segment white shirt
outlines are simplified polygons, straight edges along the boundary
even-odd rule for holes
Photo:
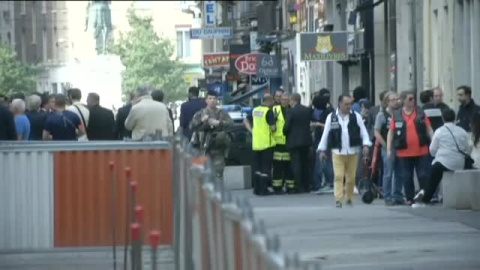
[[[465,156],[457,150],[456,142],[461,151],[468,154],[470,151],[470,137],[466,131],[463,128],[459,127],[452,123],[445,123],[444,125],[436,130],[433,136],[430,146],[430,154],[435,157],[432,163],[439,162],[448,169],[453,171],[456,170],[463,170],[465,162]],[[451,134],[448,129],[453,133],[454,137]]]
[[[338,109],[334,112],[337,114],[339,124],[341,128],[342,133],[341,137],[341,141],[342,145],[341,150],[337,149],[332,149],[332,153],[338,155],[349,155],[358,154],[360,150],[359,146],[354,147],[350,147],[350,141],[348,129],[349,119],[349,115],[344,116],[340,115]],[[327,116],[327,117],[323,134],[317,150],[318,151],[327,151],[328,136],[331,128],[331,119],[332,113]],[[357,123],[359,127],[363,143],[362,142],[363,146],[371,146],[372,144],[369,138],[369,135],[367,131],[363,120],[360,114],[356,112],[350,111],[354,113],[357,118]]]
[[[79,118],[85,129],[86,130],[88,126],[89,120],[89,115],[90,113],[88,108],[83,104],[79,101],[75,101],[77,102],[73,102],[73,105],[67,107],[66,110],[70,111],[76,114]],[[88,141],[87,135],[85,134],[78,138],[79,141]],[[80,113],[80,110],[82,114],[85,121],[86,122],[84,122]]]

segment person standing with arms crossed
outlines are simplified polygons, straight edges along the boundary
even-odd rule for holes
[[[331,149],[335,179],[335,193],[336,207],[341,209],[344,196],[344,178],[346,183],[346,189],[347,205],[352,205],[359,154],[361,146],[363,146],[363,157],[368,157],[369,149],[371,142],[364,123],[360,114],[352,110],[353,99],[347,95],[341,95],[338,100],[339,105],[339,109],[331,113],[327,118],[324,131],[318,148],[321,160],[326,160],[327,156],[326,151]]]

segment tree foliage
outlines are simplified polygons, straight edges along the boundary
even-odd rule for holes
[[[5,44],[0,43],[0,94],[10,95],[16,93],[21,92],[25,94],[33,93],[36,88],[36,74],[40,71],[38,67],[26,65],[17,59],[17,55],[13,49]]]
[[[148,85],[164,91],[166,100],[172,101],[184,98],[187,85],[183,78],[185,69],[185,65],[177,60],[172,58],[174,51],[174,47],[171,41],[163,37],[159,37],[155,31],[152,23],[153,18],[136,14],[133,8],[130,8],[127,17],[131,30],[120,34],[119,40],[114,43],[113,52],[119,56],[126,70],[122,73],[123,81],[123,93],[127,94],[133,91],[139,87]]]

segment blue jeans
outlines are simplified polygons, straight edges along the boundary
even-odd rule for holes
[[[430,175],[431,164],[430,163],[431,159],[429,155],[418,157],[396,157],[395,164],[395,176],[394,193],[393,195],[395,200],[398,200],[404,196],[402,196],[401,187],[403,186],[405,190],[405,196],[408,202],[409,201],[413,200],[415,194],[414,177],[414,170],[416,171],[420,187],[420,189],[425,189],[428,179]]]
[[[394,195],[394,188],[393,190],[394,182],[394,161],[393,161],[388,157],[386,148],[382,147],[381,153],[383,164],[383,178],[382,187],[384,194],[384,199],[385,201],[392,200]],[[400,187],[400,194],[401,192],[401,185]],[[395,158],[395,153],[393,153],[393,154]]]
[[[317,190],[321,188],[322,180],[323,175],[325,175],[325,184],[330,186],[333,187],[333,181],[334,177],[333,168],[332,156],[331,151],[327,151],[327,158],[325,161],[321,161],[319,157],[319,153],[316,153],[316,159],[314,171],[314,189]]]

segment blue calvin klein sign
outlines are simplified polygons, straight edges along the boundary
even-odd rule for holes
[[[216,2],[214,1],[206,1],[205,6],[205,25],[209,27],[213,27],[216,26]]]

